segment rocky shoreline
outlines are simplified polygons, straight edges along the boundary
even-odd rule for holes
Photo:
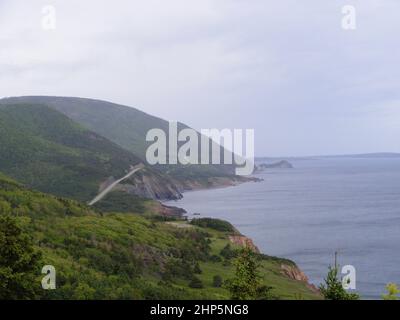
[[[225,177],[219,177],[207,178],[206,181],[201,181],[194,179],[188,180],[184,183],[180,182],[178,184],[181,192],[184,193],[190,191],[195,191],[211,189],[222,188],[240,185],[240,184],[250,182],[258,182],[263,180],[256,177],[230,176]]]

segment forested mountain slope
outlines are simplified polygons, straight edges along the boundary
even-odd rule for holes
[[[28,96],[24,97],[15,97],[0,100],[0,103],[13,103],[44,104],[63,113],[73,120],[94,132],[110,140],[131,152],[144,162],[146,161],[146,153],[147,147],[152,143],[146,141],[146,134],[151,129],[157,128],[162,130],[168,134],[168,122],[160,118],[150,115],[135,108],[98,100],[82,98],[66,97],[38,96]],[[157,168],[175,179],[182,189],[190,189],[200,187],[206,187],[217,185],[229,184],[229,180],[236,182],[245,181],[245,178],[238,176],[234,176],[234,165],[161,165]],[[178,123],[178,129],[189,128],[186,124]],[[223,159],[223,148],[221,147],[221,159]]]
[[[85,128],[61,113],[45,105],[19,104],[18,105],[0,104],[0,171],[32,188],[45,192],[67,197],[87,202],[99,192],[100,186],[110,180],[117,179],[125,175],[131,167],[140,163],[141,159],[107,139]],[[135,181],[129,191],[133,194],[144,197],[165,198],[180,198],[180,193],[175,185],[166,177],[150,168],[145,168],[137,177],[132,177]],[[152,182],[147,184],[144,178]]]

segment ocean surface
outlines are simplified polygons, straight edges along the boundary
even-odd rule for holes
[[[265,180],[257,183],[247,183],[234,187],[190,192],[184,193],[184,199],[167,203],[187,209],[189,218],[194,213],[201,213],[200,217],[213,217],[229,220],[244,234],[252,238],[263,253],[293,259],[307,275],[312,283],[319,285],[325,276],[329,265],[334,263],[334,252],[338,251],[338,261],[340,265],[353,265],[356,269],[356,286],[363,299],[380,298],[385,289],[385,285],[390,282],[400,283],[400,158],[322,158],[318,159],[291,160],[294,169],[271,169],[255,176]]]

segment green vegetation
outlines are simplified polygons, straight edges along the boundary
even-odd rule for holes
[[[237,255],[237,250],[233,250],[230,243],[228,243],[220,252],[220,256],[227,260],[229,260],[236,257]]]
[[[221,287],[223,283],[223,279],[222,278],[220,275],[215,275],[213,278],[213,287],[218,288],[220,288]]]
[[[141,160],[125,149],[95,133],[86,129],[63,114],[44,105],[30,105],[24,104],[14,105],[0,104],[0,171],[34,189],[60,196],[66,197],[85,202],[89,201],[97,195],[101,184],[111,177],[118,178],[123,176],[129,171],[131,166],[138,164]],[[177,189],[167,176],[149,168],[145,168],[137,174],[124,182],[131,183],[131,193],[136,193],[143,197],[151,196],[151,192],[162,197],[181,195]],[[99,204],[101,209],[108,211],[133,211],[140,212],[140,205],[143,201],[134,197],[130,199],[126,192],[118,191],[109,196],[103,203]],[[147,179],[152,182],[149,186],[143,182]]]
[[[191,288],[200,289],[204,287],[202,282],[198,277],[194,276],[193,277],[189,283],[189,287]]]
[[[325,299],[330,300],[359,300],[359,295],[355,293],[349,293],[343,288],[342,281],[338,277],[338,267],[331,267],[330,265],[327,277],[325,280],[325,284],[320,285],[320,290]]]
[[[17,224],[15,219],[8,215],[9,209],[4,201],[0,210],[0,300],[32,299],[37,297],[39,293],[39,287],[34,285],[37,281],[36,276],[40,269],[40,261],[41,255],[33,247],[30,239],[27,234],[23,233],[21,229]]]
[[[61,196],[65,196],[83,201],[88,201],[97,194],[100,183],[104,181],[111,176],[119,177],[124,175],[131,165],[137,164],[140,160],[128,152],[95,133],[88,131],[59,112],[42,105],[0,105],[0,171],[35,189]]]
[[[195,225],[200,227],[213,229],[218,231],[234,233],[238,233],[237,232],[233,226],[228,222],[223,220],[212,218],[199,218],[197,219],[192,219],[191,222],[192,225]]]
[[[233,277],[235,272],[234,264],[224,265],[219,253],[229,242],[227,233],[208,228],[194,226],[183,221],[167,222],[128,213],[103,213],[76,201],[49,195],[27,189],[4,176],[0,176],[0,200],[1,216],[12,215],[19,231],[12,233],[19,234],[15,239],[31,239],[19,252],[31,252],[26,257],[32,257],[29,261],[34,262],[33,256],[40,251],[42,265],[53,265],[57,272],[57,290],[41,290],[41,273],[32,262],[33,270],[26,270],[30,285],[40,290],[34,297],[45,299],[229,299],[231,294],[225,287],[214,286],[214,276],[222,274],[227,278]],[[287,278],[281,272],[279,262],[260,255],[260,284],[274,286],[274,293],[283,298],[293,298],[300,294],[307,299],[318,298],[304,283]],[[29,287],[26,288],[20,297],[33,297]],[[233,245],[232,250],[241,249]]]
[[[148,205],[152,203],[153,201],[149,199],[143,198],[131,194],[115,191],[113,191],[108,194],[100,201],[95,204],[94,208],[104,212],[133,212],[145,214],[147,211]]]
[[[73,120],[92,131],[106,138],[132,153],[144,162],[146,158],[146,151],[151,142],[147,142],[145,138],[147,133],[150,129],[157,128],[161,129],[168,134],[168,122],[162,119],[150,115],[137,109],[108,102],[90,99],[63,97],[53,97],[37,96],[35,97],[23,97],[3,99],[3,103],[13,104],[39,104],[46,105],[64,114]],[[172,177],[178,182],[184,185],[188,182],[194,182],[199,184],[205,186],[209,183],[208,178],[233,176],[233,165],[161,165],[157,168]],[[189,128],[185,125],[180,123],[178,125],[179,130],[185,128]]]
[[[385,300],[399,300],[399,297],[400,291],[395,283],[390,283],[386,285],[387,294],[382,295],[382,298]]]

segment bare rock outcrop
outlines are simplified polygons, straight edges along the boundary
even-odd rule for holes
[[[173,181],[167,177],[161,174],[157,174],[144,169],[140,172],[139,172],[128,179],[123,183],[119,184],[116,189],[141,197],[146,198],[157,200],[177,200],[183,197],[179,189]]]
[[[245,236],[241,235],[230,235],[229,238],[230,242],[236,245],[244,247],[249,247],[252,251],[256,253],[260,253],[260,251],[258,248],[251,239]]]
[[[294,265],[292,266],[284,264],[281,265],[281,270],[283,274],[294,280],[300,281],[307,282],[309,281],[308,277],[304,274],[304,272],[300,270],[297,266]]]
[[[308,288],[312,290],[312,291],[316,293],[320,293],[319,289],[314,285],[309,283],[309,279],[308,278],[302,270],[295,265],[293,265],[281,264],[281,272],[286,276],[293,280],[305,282]]]

